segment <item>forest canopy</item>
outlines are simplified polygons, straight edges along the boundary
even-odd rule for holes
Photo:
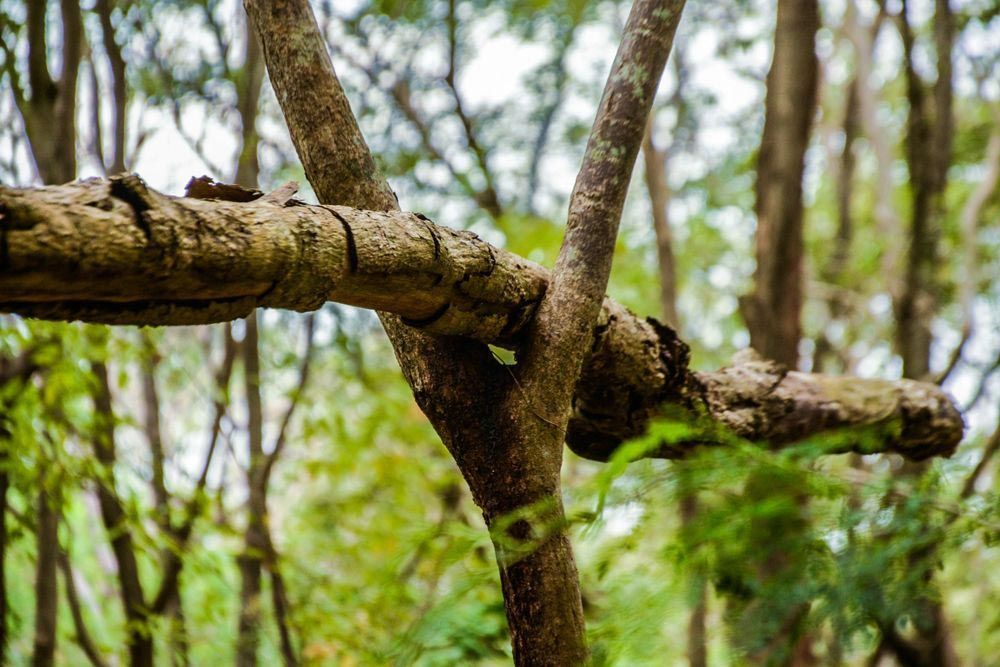
[[[738,3],[422,0],[341,3],[262,0],[0,0],[0,663],[43,665],[266,664],[987,665],[1000,651],[996,458],[1000,440],[1000,11],[993,0],[742,0]]]

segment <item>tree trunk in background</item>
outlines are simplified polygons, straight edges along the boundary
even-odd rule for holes
[[[655,114],[651,114],[648,122],[642,145],[647,191],[649,196],[657,247],[657,255],[660,278],[660,304],[665,323],[680,333],[677,305],[677,280],[672,237],[669,219],[669,206],[670,194],[667,165],[668,151],[657,147],[653,133]]]
[[[15,89],[15,97],[22,116],[32,155],[42,181],[46,183],[64,183],[76,177],[76,104],[78,72],[83,53],[83,23],[80,4],[71,0],[61,0],[62,36],[62,67],[59,80],[52,79],[47,63],[46,16],[47,2],[27,2],[28,71],[31,88],[31,99],[24,97],[21,91]]]
[[[842,125],[844,144],[836,165],[836,175],[837,227],[832,250],[828,259],[821,269],[821,276],[828,289],[827,308],[830,323],[839,321],[849,313],[840,290],[843,288],[850,260],[851,244],[853,236],[853,223],[851,207],[854,191],[855,155],[855,142],[859,135],[859,87],[861,82],[856,75],[847,86],[848,95]],[[816,338],[812,372],[817,373],[829,372],[830,359],[840,360],[839,373],[848,372],[845,356],[829,339],[824,330]]]
[[[117,494],[115,468],[117,464],[117,447],[115,433],[115,419],[108,370],[104,362],[91,362],[97,386],[94,396],[94,403],[96,426],[93,442],[96,459],[104,468],[103,474],[98,478],[97,491],[102,521],[109,538],[117,567],[120,595],[127,624],[126,631],[131,667],[151,667],[154,663],[154,646],[150,624],[151,619],[142,588],[138,561],[125,507]]]
[[[944,211],[944,200],[953,142],[953,75],[954,17],[948,0],[935,0],[935,14],[932,21],[938,75],[929,90],[914,66],[915,39],[909,19],[908,1],[904,0],[898,23],[903,44],[903,61],[909,106],[905,151],[910,176],[911,214],[904,283],[894,300],[897,331],[897,347],[902,359],[904,377],[924,379],[930,376],[930,356],[933,339],[931,327],[936,312],[938,286],[935,279]],[[927,593],[916,602],[916,610],[911,616],[915,630],[913,639],[904,637],[897,631],[894,618],[882,623],[883,641],[904,667],[955,667],[958,663],[942,604],[934,594],[936,588],[933,578],[938,558],[934,547],[913,549],[910,555],[913,566],[923,570]],[[904,470],[910,477],[917,477],[929,470],[926,463],[907,463]],[[926,530],[938,530],[930,524]]]
[[[47,31],[47,2],[28,2],[26,10],[28,69],[31,97],[26,99],[22,86],[14,87],[14,98],[21,114],[31,154],[41,179],[46,184],[62,183],[76,178],[76,124],[78,71],[83,54],[83,20],[79,3],[68,0],[61,0],[62,50],[61,74],[58,80],[53,79],[48,66]],[[58,541],[59,508],[43,484],[38,496],[36,526],[37,543],[35,629],[33,665],[44,666],[53,665],[56,640],[58,601],[57,570],[59,546]]]
[[[950,164],[953,136],[952,48],[954,37],[954,21],[948,0],[936,0],[936,10],[933,25],[938,74],[929,98],[924,82],[916,71],[914,63],[914,37],[908,19],[906,2],[904,2],[900,25],[904,48],[904,60],[909,108],[905,146],[909,170],[912,207],[905,272],[907,280],[895,301],[898,346],[903,362],[904,377],[919,379],[928,376],[930,371],[931,324],[936,307],[934,272],[937,260],[948,168]]]
[[[249,465],[246,471],[247,489],[247,521],[244,537],[244,551],[238,558],[241,583],[240,605],[236,646],[236,666],[241,667],[255,667],[258,663],[263,599],[262,594],[264,563],[272,563],[274,547],[271,540],[267,506],[268,476],[265,472],[266,458],[263,447],[263,412],[260,379],[259,314],[255,311],[245,319],[246,331],[242,346],[248,416],[247,426]],[[257,188],[259,175],[257,118],[265,68],[258,37],[251,28],[248,18],[245,22],[243,71],[236,108],[242,125],[240,149],[234,182],[244,187]],[[283,656],[286,665],[295,663],[283,615],[276,613]],[[272,573],[272,588],[276,578]]]
[[[803,178],[806,154],[816,107],[819,67],[814,45],[820,25],[818,0],[778,0],[773,59],[766,81],[765,121],[759,156],[756,187],[756,267],[753,292],[740,300],[741,311],[749,331],[752,347],[764,356],[793,369],[798,365],[803,285]],[[790,504],[782,510],[756,519],[752,533],[759,539],[757,574],[763,586],[773,588],[766,596],[744,604],[731,601],[741,631],[734,634],[752,664],[799,666],[816,664],[806,626],[810,603],[783,595],[801,574],[786,554],[809,541],[808,499],[781,475],[759,469],[750,475],[744,492],[753,504],[784,497]]]
[[[778,0],[773,61],[767,77],[767,92],[765,104],[765,122],[759,156],[756,189],[756,267],[753,293],[741,299],[741,309],[750,333],[752,346],[764,356],[793,368],[797,366],[801,324],[803,260],[803,231],[802,176],[815,108],[818,77],[818,61],[815,51],[815,37],[820,26],[819,9],[817,0]]]
[[[669,150],[656,147],[654,133],[655,113],[650,113],[642,145],[645,179],[649,196],[657,247],[657,254],[660,277],[660,305],[666,323],[682,335],[677,305],[677,274],[669,216],[670,190],[668,176]],[[707,667],[706,626],[707,598],[706,583],[698,577],[693,583],[695,604],[690,614],[687,635],[687,653],[690,667]],[[693,490],[683,490],[680,505],[682,525],[688,525],[695,521],[698,514],[698,502]],[[681,80],[676,93],[677,105],[682,105]],[[682,110],[678,108],[678,118],[682,117]]]
[[[257,313],[255,311],[246,321],[246,331],[242,346],[247,407],[247,430],[249,449],[247,517],[247,523],[244,535],[244,552],[238,557],[241,585],[236,660],[237,667],[251,667],[257,665],[257,651],[260,642],[262,574],[263,560],[267,547],[266,532],[266,497],[258,480],[264,456],[263,447],[263,419],[260,386],[260,366]]]
[[[34,645],[32,661],[33,667],[49,667],[54,664],[57,632],[58,589],[57,584],[59,504],[58,497],[51,497],[49,488],[50,480],[40,479],[42,488],[37,497],[36,534],[37,555],[35,589],[35,618]]]

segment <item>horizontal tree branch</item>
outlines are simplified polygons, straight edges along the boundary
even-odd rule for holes
[[[411,325],[437,335],[468,337],[516,349],[550,276],[542,266],[491,246],[471,233],[451,230],[415,213],[362,211],[344,207],[308,205],[290,199],[284,188],[278,196],[230,192],[221,188],[200,193],[244,201],[171,197],[152,191],[134,174],[106,180],[93,179],[57,186],[18,189],[0,186],[0,311],[38,318],[146,325],[205,324],[244,317],[258,306],[313,311],[328,300],[394,313]],[[738,357],[733,366],[714,373],[694,373],[688,369],[688,348],[671,329],[652,319],[641,319],[610,299],[605,299],[574,400],[566,442],[579,455],[603,461],[623,440],[639,436],[668,403],[725,425],[739,436],[781,444],[830,429],[857,426],[885,426],[881,449],[916,458],[951,454],[962,437],[962,417],[943,391],[929,383],[832,377],[786,371],[780,365],[747,356]],[[678,457],[691,447],[666,444],[652,456]],[[853,448],[870,452],[871,443]]]

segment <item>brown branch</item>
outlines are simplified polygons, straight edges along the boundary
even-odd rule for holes
[[[317,307],[327,299],[398,313],[426,331],[517,346],[534,304],[548,285],[549,275],[539,266],[488,245],[469,233],[456,233],[409,213],[378,214],[337,207],[305,206],[292,201],[283,207],[260,199],[246,203],[163,197],[131,177],[114,181],[87,181],[64,186],[1,191],[8,252],[0,261],[0,309],[31,316],[147,324],[202,323],[243,316],[254,307],[267,306],[305,310]],[[596,325],[586,337],[592,344],[579,384],[566,440],[582,456],[605,459],[621,441],[640,435],[665,402],[701,401],[703,378],[688,373],[686,348],[673,331],[651,320],[643,320],[607,299]],[[809,434],[807,415],[824,415],[814,428],[899,420],[909,435],[935,422],[948,426],[932,437],[890,439],[886,447],[909,455],[950,454],[961,435],[961,419],[941,390],[928,391],[923,384],[818,377],[813,386],[864,396],[886,392],[886,400],[899,400],[895,411],[844,412],[834,393],[816,388],[795,403],[798,411],[779,419],[757,418],[749,411],[744,423],[770,426],[739,431],[744,436],[780,441]],[[722,373],[711,385],[745,393],[738,374]],[[726,422],[733,420],[716,412],[725,402],[713,401],[707,413]],[[81,248],[87,248],[87,263],[77,261]],[[196,247],[176,239],[201,239]]]
[[[89,113],[91,133],[89,149],[100,164],[105,175],[118,172],[109,172],[103,144],[104,142],[100,104],[91,104],[90,115]],[[94,101],[101,98],[101,89],[96,70],[96,63],[93,51],[89,45],[85,59],[88,64],[87,70],[89,75],[88,80]]]
[[[561,423],[573,397],[574,383],[565,379],[578,377],[600,311],[610,272],[616,237],[633,166],[640,147],[647,120],[683,8],[684,1],[635,0],[604,91],[571,199],[567,228],[552,276],[522,347],[516,370],[531,402],[553,406]]]
[[[755,211],[757,217],[754,285],[752,293],[740,298],[740,309],[749,331],[752,347],[765,356],[793,368],[797,366],[801,327],[803,256],[803,225],[802,178],[816,104],[818,77],[818,61],[815,51],[816,34],[820,27],[819,7],[817,0],[778,0],[773,60],[767,76],[767,93],[765,101],[765,120],[757,167]]]
[[[679,318],[677,310],[677,279],[669,217],[670,190],[667,173],[667,150],[656,147],[653,134],[655,115],[650,114],[642,145],[645,180],[650,204],[657,247],[657,256],[660,274],[660,301],[665,323],[679,332]]]
[[[555,71],[555,82],[548,92],[552,95],[542,112],[536,136],[532,148],[528,172],[525,199],[529,210],[535,211],[534,199],[539,187],[540,166],[545,151],[548,145],[554,119],[565,100],[567,83],[569,79],[566,60],[576,33],[579,17],[573,17],[571,25],[565,28],[558,41],[553,59],[547,66]]]
[[[456,0],[448,0],[448,12],[446,18],[448,45],[448,69],[444,79],[455,104],[455,112],[462,126],[468,146],[475,158],[485,182],[485,188],[476,196],[477,203],[495,219],[500,218],[504,212],[497,192],[493,175],[488,163],[488,156],[486,151],[477,139],[473,120],[467,111],[457,86],[457,55],[458,47],[456,9]]]
[[[844,22],[844,30],[854,49],[859,118],[865,135],[871,146],[876,159],[874,190],[875,201],[873,213],[879,234],[886,239],[894,238],[902,232],[903,226],[893,200],[894,191],[892,170],[893,158],[890,132],[880,124],[878,117],[878,93],[872,81],[874,43],[887,16],[883,7],[870,26],[863,26],[859,20],[855,0],[847,4]],[[887,243],[881,260],[881,273],[889,287],[888,291],[893,295],[898,292],[898,253],[897,244]]]
[[[271,553],[267,565],[271,578],[272,603],[275,617],[275,622],[278,628],[280,645],[283,661],[286,667],[293,667],[299,663],[292,640],[288,617],[291,610],[283,577],[281,573],[276,552],[271,544]],[[270,535],[267,540],[270,542]]]
[[[983,209],[1000,181],[1000,107],[993,111],[994,123],[987,146],[984,161],[985,173],[983,178],[970,195],[961,211],[962,247],[964,274],[959,288],[963,319],[961,337],[944,369],[937,374],[934,380],[938,385],[946,381],[960,361],[966,345],[971,337],[973,326],[973,307],[979,281],[977,234]]]
[[[32,101],[56,96],[56,85],[52,78],[47,62],[48,53],[46,35],[46,12],[48,2],[28,2],[27,7],[27,15],[26,19],[27,29],[28,55],[28,78],[32,93]]]
[[[158,519],[161,526],[170,525],[169,509],[169,496],[165,484],[165,455],[159,411],[160,402],[156,384],[156,371],[160,361],[159,353],[148,330],[140,332],[143,356],[142,365],[142,391],[144,406],[144,432],[150,448],[152,463],[152,477],[151,482]]]
[[[962,409],[963,413],[969,412],[987,393],[986,391],[990,380],[995,372],[1000,369],[1000,353],[999,351],[994,360],[985,368],[980,376],[979,381],[975,390],[966,404]]]
[[[102,33],[104,49],[110,65],[113,97],[112,135],[114,139],[112,157],[108,173],[119,173],[125,171],[125,156],[127,113],[126,67],[121,48],[115,37],[115,31],[112,21],[113,0],[96,0],[95,9],[98,15]]]

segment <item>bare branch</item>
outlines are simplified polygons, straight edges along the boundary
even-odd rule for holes
[[[119,592],[128,624],[127,631],[131,665],[153,667],[153,643],[147,627],[148,617],[141,581],[137,557],[124,506],[116,491],[115,484],[115,469],[117,458],[114,416],[110,383],[107,368],[103,362],[93,362],[92,367],[96,383],[93,399],[97,424],[93,440],[95,456],[104,469],[96,485],[102,520],[114,553],[119,583]]]
[[[983,209],[1000,181],[1000,106],[994,110],[994,124],[986,150],[984,161],[985,173],[983,178],[966,201],[961,213],[962,249],[964,274],[960,286],[960,301],[962,308],[963,321],[961,337],[946,366],[933,380],[938,384],[945,382],[957,365],[973,331],[973,306],[979,283],[977,234]]]
[[[261,198],[245,203],[165,197],[136,184],[113,186],[109,182],[91,181],[56,187],[1,191],[9,250],[0,272],[0,308],[28,315],[150,324],[207,322],[244,315],[255,306],[313,309],[328,299],[399,313],[427,331],[517,347],[536,301],[548,285],[549,275],[537,265],[488,245],[472,235],[456,233],[413,214],[361,212],[341,207],[304,206],[293,201],[283,208]],[[567,439],[574,451],[593,458],[604,458],[623,440],[640,435],[664,402],[683,402],[683,396],[701,396],[700,381],[687,370],[687,349],[673,331],[651,320],[643,320],[607,299],[595,325],[584,334],[589,350],[576,393]],[[928,393],[923,385],[843,378],[842,392],[854,385],[861,394],[883,390],[906,399],[893,414],[908,424],[931,414],[951,425],[940,433],[933,453],[950,453],[961,435],[961,419],[940,389]],[[881,408],[861,420],[837,418],[840,403],[812,404],[817,392],[804,393],[801,410],[819,410],[832,416],[818,423],[841,426],[881,420]],[[782,441],[807,433],[766,419],[773,427],[744,436]],[[922,438],[912,443],[905,438],[887,446],[923,456],[930,452]],[[906,412],[902,406],[915,400],[931,411]],[[201,239],[195,252],[171,239]],[[739,377],[725,376],[719,381],[738,389]],[[88,248],[88,265],[77,262],[80,248]],[[807,412],[793,412],[787,418],[796,424]]]
[[[965,481],[960,494],[960,499],[966,499],[972,496],[975,491],[976,484],[990,462],[1000,447],[1000,422],[996,428],[984,447],[980,460]]]
[[[448,0],[448,10],[446,21],[448,40],[448,69],[445,77],[445,81],[455,103],[455,112],[459,119],[463,128],[467,145],[475,157],[481,173],[485,181],[485,187],[477,196],[477,203],[494,218],[499,218],[503,212],[493,175],[488,163],[488,156],[486,151],[477,139],[473,120],[466,109],[457,85],[457,52],[458,48],[456,8],[456,0]]]
[[[76,640],[93,667],[106,667],[107,663],[100,654],[86,625],[76,588],[75,577],[69,557],[65,550],[60,549],[58,557],[58,565],[63,574],[65,588],[76,635]]]
[[[575,385],[565,379],[578,377],[605,294],[617,233],[632,171],[645,129],[646,122],[672,43],[684,4],[683,0],[635,0],[604,92],[570,202],[567,228],[551,280],[529,330],[516,370],[531,402],[548,404],[561,414],[568,410]],[[565,414],[555,415],[561,422]]]
[[[151,612],[155,614],[163,613],[177,596],[180,573],[183,567],[183,553],[204,503],[203,496],[209,473],[219,441],[222,421],[228,406],[229,384],[238,349],[237,345],[232,336],[231,323],[224,326],[224,359],[216,372],[215,385],[213,395],[213,417],[210,428],[208,445],[201,471],[192,492],[185,505],[183,518],[180,524],[170,528],[172,543],[164,554],[160,586],[150,606]]]
[[[303,396],[309,378],[314,352],[315,315],[310,314],[305,320],[305,334],[306,344],[299,370],[297,383],[292,392],[288,407],[281,421],[272,451],[265,456],[262,473],[265,486],[270,478],[272,470],[284,447],[287,440],[287,433],[294,414]]]
[[[109,173],[119,173],[125,171],[125,154],[127,115],[126,67],[121,48],[117,42],[112,21],[112,0],[96,0],[95,8],[100,20],[104,49],[110,65],[113,97],[112,135],[114,139],[112,157],[109,167]]]

